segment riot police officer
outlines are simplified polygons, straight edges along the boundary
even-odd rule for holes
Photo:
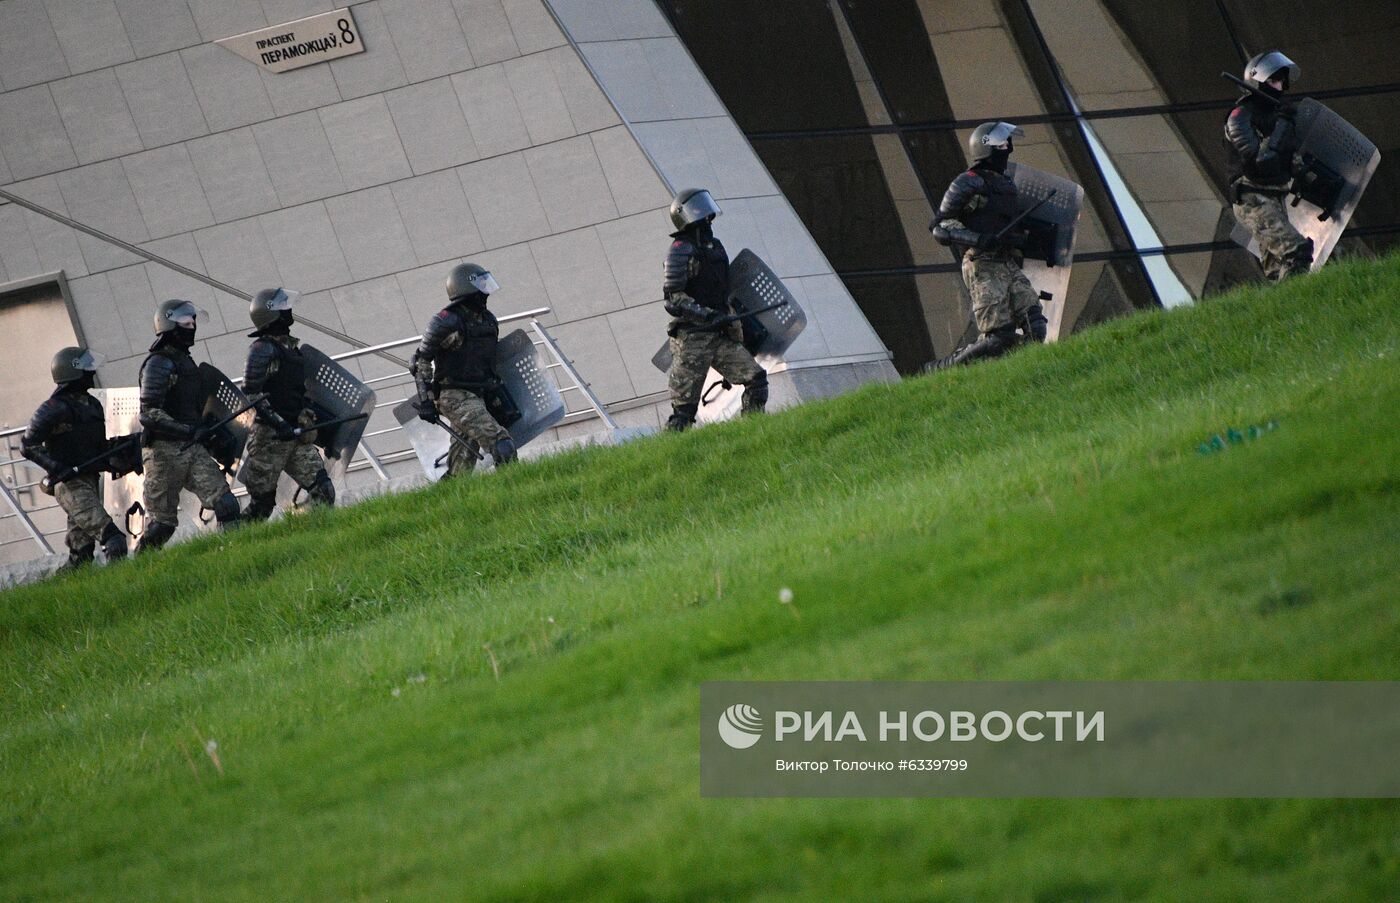
[[[98,472],[107,462],[81,470],[79,466],[115,449],[106,434],[103,406],[88,392],[93,388],[99,357],[83,347],[65,347],[54,356],[50,370],[57,389],[35,412],[22,439],[22,455],[47,471],[40,488],[54,497],[67,516],[66,544],[70,554],[63,569],[75,568],[93,561],[95,546],[100,541],[108,563],[127,556],[127,539],[104,510]]]
[[[159,304],[153,321],[157,337],[140,369],[140,421],[143,427],[144,503],[146,517],[137,553],[165,545],[178,526],[179,495],[182,488],[195,493],[205,507],[212,509],[221,529],[237,523],[240,510],[221,469],[202,444],[212,436],[208,428],[202,425],[205,395],[200,372],[190,353],[196,334],[198,310],[189,302],[172,298]]]
[[[673,358],[668,380],[673,411],[666,424],[668,430],[683,431],[695,422],[706,375],[712,366],[728,382],[745,386],[741,404],[742,413],[763,412],[769,393],[767,374],[744,346],[740,323],[718,323],[729,314],[729,257],[721,242],[713,235],[712,222],[722,212],[706,189],[684,189],[675,195],[669,211],[675,230],[664,264],[663,290],[665,311],[673,317],[667,328]]]
[[[306,491],[312,504],[334,505],[335,489],[314,443],[315,432],[298,433],[315,422],[306,393],[307,368],[299,340],[289,334],[295,318],[292,309],[299,294],[279,288],[259,290],[250,303],[250,317],[255,329],[246,364],[243,389],[249,395],[267,395],[255,406],[255,418],[247,440],[242,478],[251,498],[241,517],[265,521],[275,510],[277,483],[284,471]]]
[[[937,369],[999,356],[1018,344],[1017,327],[1023,328],[1027,340],[1044,342],[1049,328],[1038,294],[1022,271],[1019,249],[1024,246],[1028,233],[1017,228],[1006,231],[1020,213],[1016,184],[1005,172],[1014,147],[1012,138],[1025,136],[1023,130],[1009,122],[987,122],[976,127],[969,140],[971,168],[955,178],[944,195],[930,231],[938,242],[953,249],[961,259],[963,278],[971,297],[974,318],[980,339],[948,357],[928,364],[925,369]]]
[[[1231,199],[1235,216],[1255,237],[1266,277],[1273,281],[1309,272],[1313,261],[1313,244],[1291,224],[1283,200],[1292,188],[1293,159],[1298,147],[1292,106],[1283,101],[1284,95],[1300,74],[1300,68],[1281,52],[1269,50],[1252,58],[1245,68],[1244,81],[1261,92],[1264,98],[1249,92],[1242,96],[1227,118],[1224,133]]]
[[[471,471],[477,463],[480,448],[490,451],[497,466],[515,461],[518,453],[509,432],[491,415],[486,399],[502,387],[494,368],[499,331],[497,319],[487,307],[488,297],[500,287],[489,271],[473,263],[461,263],[452,269],[445,285],[449,304],[432,318],[411,360],[410,368],[415,378],[417,397],[414,406],[420,418],[430,423],[439,423],[442,418],[467,441],[466,445],[454,438],[449,452],[447,477]]]

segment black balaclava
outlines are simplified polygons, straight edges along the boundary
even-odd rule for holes
[[[195,340],[196,332],[195,328],[177,327],[159,335],[151,348],[154,350],[167,344],[187,350],[192,348]]]
[[[980,162],[979,166],[1001,173],[1005,172],[1009,157],[1013,149],[1009,139],[1005,148],[996,148],[992,150],[991,154]]]
[[[712,222],[714,217],[711,215],[702,220],[695,223],[688,227],[694,231],[696,238],[702,241],[709,241],[713,236]]]
[[[84,371],[83,375],[77,379],[68,381],[62,385],[61,390],[65,392],[70,392],[75,394],[85,392],[95,387],[95,381],[96,373],[92,371]]]
[[[280,335],[288,335],[291,327],[295,322],[292,310],[281,310],[276,320],[259,330],[255,335],[275,336]]]

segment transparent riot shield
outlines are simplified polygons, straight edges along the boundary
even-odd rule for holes
[[[1296,104],[1295,123],[1299,144],[1294,160],[1294,177],[1286,207],[1291,222],[1298,231],[1313,242],[1313,273],[1325,264],[1349,222],[1382,157],[1375,145],[1347,121],[1323,104],[1310,98],[1304,98]],[[1247,229],[1238,223],[1231,234],[1232,239],[1258,258],[1260,254],[1257,242]]]
[[[1007,174],[1016,184],[1019,209],[1025,211],[1050,198],[1021,222],[1029,234],[1023,253],[1022,270],[1041,297],[1041,303],[1048,321],[1048,340],[1057,340],[1060,330],[1073,260],[1075,238],[1084,198],[1083,187],[1072,181],[1023,164],[1007,163]]]

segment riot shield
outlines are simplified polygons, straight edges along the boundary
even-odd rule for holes
[[[499,419],[502,408],[513,409],[520,414],[507,427],[518,449],[564,419],[566,411],[562,397],[545,370],[539,367],[534,345],[525,330],[516,330],[498,341],[494,367],[503,385],[498,391],[508,398],[504,405],[497,399],[486,398],[488,409]],[[446,473],[446,456],[452,440],[443,428],[420,419],[411,398],[393,408],[393,416],[402,427],[426,474],[434,481]]]
[[[436,482],[447,472],[447,454],[451,441],[449,434],[437,425],[421,420],[411,398],[392,408],[392,414],[401,427],[429,479]]]
[[[377,400],[374,391],[319,349],[303,343],[300,347],[306,367],[306,397],[317,423],[362,414],[369,415],[374,409]],[[319,430],[315,442],[324,452],[326,470],[333,480],[343,480],[368,422],[367,417]]]
[[[729,306],[735,314],[761,310],[784,301],[782,306],[740,319],[745,347],[761,362],[776,363],[807,326],[807,318],[804,310],[778,276],[753,252],[747,248],[740,251],[731,262],[729,273]],[[669,340],[651,358],[653,365],[662,372],[669,372],[672,360]]]
[[[212,424],[223,420],[247,404],[248,398],[223,372],[208,362],[199,364],[199,368],[205,400],[203,416],[205,424]],[[206,444],[210,455],[230,474],[238,472],[254,414],[251,409],[244,411],[216,431]]]
[[[1287,210],[1290,221],[1301,234],[1313,241],[1313,272],[1324,265],[1349,222],[1382,157],[1375,145],[1348,122],[1325,105],[1310,98],[1304,98],[1296,104],[1295,124],[1299,146],[1294,158],[1294,175]],[[1257,243],[1247,229],[1237,224],[1230,237],[1256,257],[1260,256]]]
[[[1056,194],[1023,220],[1022,224],[1029,234],[1023,253],[1022,270],[1038,293],[1048,321],[1048,340],[1056,340],[1060,330],[1073,259],[1075,237],[1084,197],[1083,188],[1075,182],[1022,164],[1007,163],[1007,175],[1016,183],[1019,209],[1025,211],[1047,198],[1052,190]]]
[[[502,383],[502,389],[520,415],[513,423],[504,423],[518,449],[550,427],[563,420],[566,414],[565,404],[559,391],[544,369],[539,366],[534,344],[524,330],[516,330],[498,341],[495,364],[495,370]],[[493,416],[500,418],[493,406]]]
[[[783,303],[780,307],[740,319],[744,329],[745,345],[752,354],[779,357],[791,346],[807,324],[806,314],[779,277],[755,254],[746,247],[731,262],[729,273],[729,304],[734,313],[741,314]]]
[[[106,423],[106,431],[109,436],[119,436],[140,432],[140,387],[97,389],[95,394],[103,404]],[[143,497],[144,474],[134,470],[118,478],[113,478],[109,475],[104,476],[105,484],[103,496],[105,509],[115,522],[125,530],[128,525],[127,514],[134,504],[139,504]],[[128,534],[139,534],[141,519],[136,517]]]

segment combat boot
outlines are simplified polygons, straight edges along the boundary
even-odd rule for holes
[[[694,424],[698,408],[698,404],[673,405],[673,411],[664,428],[669,431],[682,432]]]
[[[766,371],[760,369],[758,376],[746,384],[741,401],[741,414],[764,413],[769,395],[769,385]]]
[[[252,522],[266,521],[274,512],[276,505],[276,490],[265,493],[250,494],[250,500],[242,514],[242,518]]]
[[[58,569],[57,573],[65,573],[74,571],[93,562],[95,546],[92,542],[76,549],[71,549],[67,561]]]

